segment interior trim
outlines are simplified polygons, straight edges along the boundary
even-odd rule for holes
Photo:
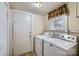
[[[26,54],[31,54],[32,52],[31,50],[30,52],[26,52],[19,55],[20,56],[26,56]]]

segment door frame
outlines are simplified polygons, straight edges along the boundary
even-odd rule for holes
[[[11,48],[12,44],[11,43],[12,43],[12,12],[11,11],[9,2],[4,2],[6,5],[7,6],[7,38],[8,40],[7,40],[7,48],[9,49],[7,50],[7,55],[10,56],[12,55],[12,47]],[[11,27],[10,28],[11,33],[10,34],[8,30],[9,30],[9,23]],[[8,22],[10,21],[11,23]],[[11,17],[10,16],[11,16]],[[11,36],[10,36],[11,35]],[[10,37],[9,36],[10,36]]]
[[[7,15],[6,13],[7,19],[7,54],[9,57],[10,53],[9,49],[10,47],[10,40],[8,36],[9,36],[9,31],[8,33],[9,27],[8,29],[9,25],[8,27],[9,22],[8,24],[9,18],[10,13],[9,15],[10,9],[10,7],[8,2],[4,2],[7,7]],[[11,25],[11,24],[10,23],[10,25]]]
[[[13,10],[14,9],[11,10],[12,14],[12,20],[13,18],[12,25],[12,55],[14,55],[14,21],[15,23],[14,18],[14,13],[18,13],[26,15],[30,15],[31,17],[31,44],[32,42],[31,47],[31,53],[33,51],[32,47],[33,47],[32,43],[33,44],[32,40],[33,42],[33,32],[32,27],[33,29],[32,24],[32,13],[24,12],[25,11]],[[27,53],[29,52],[24,52]]]

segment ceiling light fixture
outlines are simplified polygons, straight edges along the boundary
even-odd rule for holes
[[[35,1],[34,6],[39,7],[43,6],[42,5],[42,3],[40,2],[36,2]]]

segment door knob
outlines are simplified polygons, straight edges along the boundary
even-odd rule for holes
[[[31,38],[31,35],[28,36]]]

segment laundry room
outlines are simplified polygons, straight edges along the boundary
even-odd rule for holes
[[[77,2],[0,2],[0,56],[79,56],[79,10],[79,3]]]

